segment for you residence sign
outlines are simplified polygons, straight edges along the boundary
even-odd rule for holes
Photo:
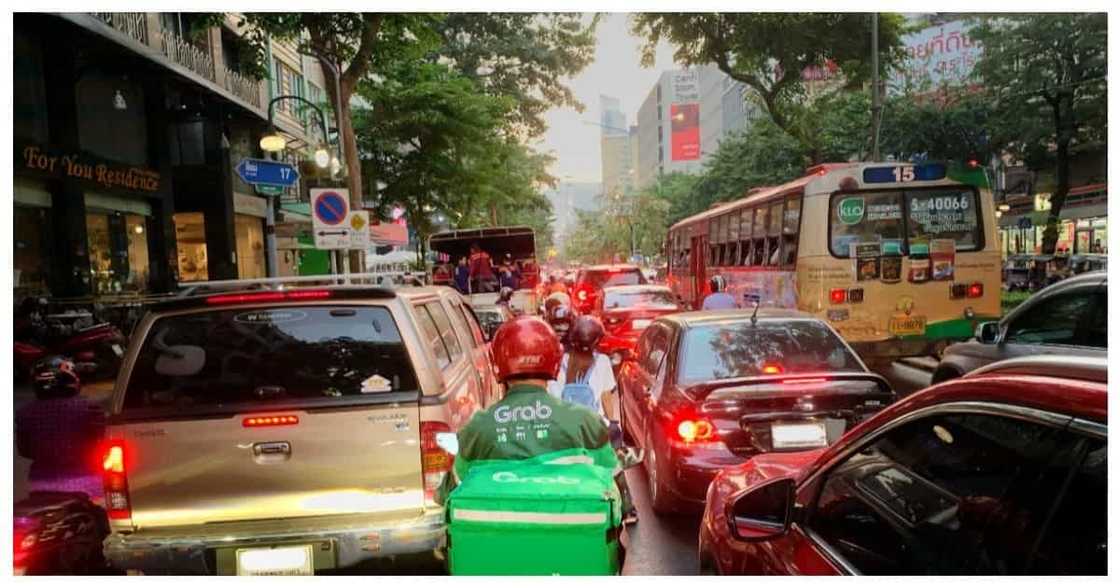
[[[143,192],[158,192],[161,179],[160,174],[150,169],[102,161],[91,161],[89,156],[76,154],[60,155],[49,153],[37,146],[27,146],[22,151],[23,165],[26,169],[58,177],[67,177],[93,182],[104,188],[111,189],[115,188]]]

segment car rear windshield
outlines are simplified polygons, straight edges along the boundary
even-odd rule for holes
[[[126,388],[123,408],[130,410],[238,409],[246,405],[335,404],[350,399],[418,389],[417,379],[398,329],[388,309],[380,307],[314,306],[271,308],[238,308],[171,316],[155,321],[141,346]]]
[[[676,299],[670,291],[652,290],[654,291],[628,292],[609,292],[605,293],[604,309],[629,308],[673,309],[677,307]]]
[[[831,196],[829,221],[831,253],[836,257],[849,258],[856,245],[872,246],[881,255],[928,255],[932,241],[949,240],[955,243],[955,251],[976,251],[982,247],[978,193],[970,188],[936,188],[904,191],[839,193]]]
[[[804,320],[762,321],[752,325],[748,319],[743,321],[696,326],[685,331],[678,381],[683,385],[714,380],[756,376],[771,373],[788,374],[843,371],[864,371],[856,357],[830,329],[821,322]]]
[[[635,269],[629,270],[613,270],[591,271],[586,272],[582,280],[595,288],[599,289],[610,286],[638,285],[646,283],[644,278],[639,270]]]

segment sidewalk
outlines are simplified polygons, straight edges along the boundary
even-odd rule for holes
[[[19,501],[27,496],[26,484],[31,461],[20,457],[13,443],[13,501]],[[107,410],[112,396],[114,380],[99,381],[82,386],[82,395],[102,404]],[[13,386],[13,414],[25,404],[35,399],[30,383],[21,383]]]

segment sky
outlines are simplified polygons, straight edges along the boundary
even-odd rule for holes
[[[619,98],[629,126],[636,123],[638,109],[662,71],[674,69],[671,46],[663,41],[657,48],[656,61],[653,67],[643,68],[640,63],[641,38],[630,35],[628,15],[620,13],[604,14],[598,26],[595,60],[577,76],[566,81],[567,85],[586,107],[582,114],[569,107],[551,109],[545,116],[549,129],[534,147],[543,152],[551,151],[556,158],[550,172],[561,181],[600,182],[601,178],[599,132],[599,96],[603,94]]]

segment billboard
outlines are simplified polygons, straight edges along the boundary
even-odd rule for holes
[[[671,135],[671,161],[692,161],[700,158],[700,138],[699,103],[694,102],[681,104],[675,103],[670,105]]]
[[[970,26],[964,21],[952,21],[923,29],[902,38],[905,54],[900,74],[893,77],[891,81],[892,90],[901,91],[907,86],[913,89],[926,89],[948,84],[963,84],[967,81],[982,53],[981,45],[969,37]]]

